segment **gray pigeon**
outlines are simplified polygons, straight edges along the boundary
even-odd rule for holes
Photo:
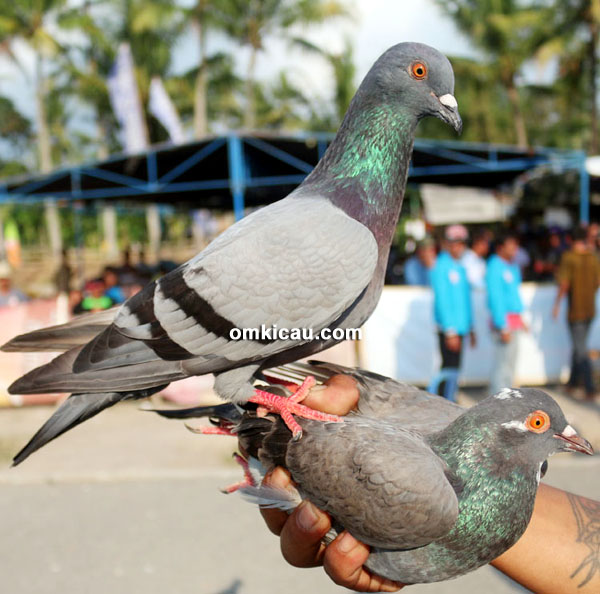
[[[360,394],[357,411],[349,414],[341,424],[299,419],[304,431],[303,439],[296,442],[280,419],[273,416],[259,417],[250,409],[243,416],[240,408],[230,404],[184,411],[161,412],[166,417],[210,416],[223,432],[237,434],[241,451],[252,460],[259,460],[265,472],[276,466],[286,467],[297,485],[298,495],[253,485],[252,475],[239,487],[257,503],[290,510],[306,498],[330,514],[336,532],[344,528],[372,548],[366,566],[377,575],[406,584],[441,581],[463,575],[495,559],[517,541],[529,523],[541,474],[547,465],[545,460],[554,453],[567,451],[593,454],[592,446],[569,426],[558,404],[539,389],[505,389],[468,410],[408,385],[365,371],[318,363],[300,367],[300,372],[322,377],[342,373],[356,378]]]
[[[426,116],[437,116],[460,132],[462,125],[455,100],[453,71],[447,58],[432,48],[418,43],[401,43],[386,51],[369,71],[353,99],[337,135],[311,174],[289,196],[252,214],[232,226],[190,261],[149,285],[123,304],[112,321],[104,313],[87,321],[97,330],[98,324],[105,328],[92,338],[80,323],[72,336],[70,326],[15,338],[2,348],[8,351],[68,348],[64,354],[18,379],[8,390],[12,393],[74,392],[15,458],[15,465],[56,436],[120,400],[146,397],[173,381],[195,375],[215,373],[215,391],[225,399],[240,403],[252,400],[282,414],[298,438],[302,431],[290,413],[332,420],[292,401],[254,390],[253,382],[263,369],[305,357],[335,345],[340,339],[319,337],[321,329],[359,328],[371,314],[380,297],[388,254],[402,202],[417,121]],[[284,340],[272,336],[233,341],[231,331],[262,327],[312,329],[313,335]]]

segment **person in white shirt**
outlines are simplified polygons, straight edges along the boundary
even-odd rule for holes
[[[468,281],[472,288],[479,289],[485,288],[486,258],[489,252],[490,245],[489,232],[484,231],[475,235],[473,239],[471,248],[466,250],[461,259],[462,264],[466,270]]]

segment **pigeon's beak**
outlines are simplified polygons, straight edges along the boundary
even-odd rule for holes
[[[438,117],[453,127],[459,136],[462,131],[462,120],[458,111],[458,105],[454,96],[448,93],[437,98],[441,104],[437,114]]]
[[[590,443],[586,440],[578,435],[574,429],[569,425],[567,425],[563,432],[559,434],[554,434],[554,437],[561,440],[560,448],[562,451],[577,452],[593,455],[594,451]]]

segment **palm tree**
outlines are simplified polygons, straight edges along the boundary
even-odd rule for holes
[[[134,60],[136,77],[143,105],[147,104],[151,79],[156,75],[166,78],[171,63],[172,49],[183,27],[183,15],[172,2],[165,0],[89,0],[81,7],[76,7],[64,12],[59,21],[63,28],[79,31],[84,34],[83,43],[70,49],[75,56],[68,67],[72,82],[70,87],[76,96],[94,109],[96,118],[98,150],[97,158],[105,158],[115,147],[117,127],[110,102],[106,80],[116,58],[116,49],[121,41],[127,41],[130,45]],[[145,112],[145,136],[147,141],[156,141],[164,139],[165,133],[161,126]]]
[[[555,0],[551,2],[552,14],[552,21],[554,39],[550,49],[554,55],[559,58],[561,69],[567,68],[571,72],[574,66],[578,71],[579,77],[585,79],[587,89],[584,93],[586,97],[584,109],[590,113],[590,124],[591,132],[589,142],[589,149],[592,154],[596,154],[600,151],[599,120],[597,97],[598,92],[597,73],[597,66],[600,25],[600,0]],[[578,86],[581,81],[572,81]]]
[[[39,168],[43,173],[51,170],[53,163],[52,159],[51,138],[46,110],[47,81],[48,75],[48,59],[54,58],[61,53],[63,49],[53,35],[48,25],[64,7],[66,0],[20,0],[16,2],[5,2],[2,9],[2,18],[0,18],[0,51],[4,51],[24,72],[25,70],[13,50],[13,43],[18,40],[25,42],[34,54],[34,73],[32,81],[35,89],[36,117],[36,131],[38,151]]]
[[[188,23],[194,34],[199,54],[198,66],[194,69],[193,106],[193,129],[195,138],[200,138],[208,134],[208,87],[209,69],[212,61],[207,52],[207,32],[212,28],[218,27],[216,18],[218,2],[207,0],[198,0],[188,8],[183,8],[184,20]]]
[[[542,3],[524,3],[519,0],[436,0],[442,9],[452,18],[459,29],[469,36],[475,45],[485,52],[487,60],[496,68],[499,79],[506,92],[511,106],[517,146],[528,147],[528,136],[517,82],[518,76],[525,62],[531,60],[544,44],[551,39],[551,11]]]
[[[250,55],[246,75],[246,105],[244,113],[244,127],[251,129],[256,126],[256,93],[255,72],[259,52],[263,49],[265,38],[272,35],[287,36],[294,25],[321,24],[331,19],[348,15],[348,11],[342,0],[221,0],[216,7],[216,15],[219,25],[230,36],[250,49]]]
[[[97,146],[96,159],[106,159],[112,150],[117,150],[116,131],[117,127],[110,103],[106,80],[115,59],[117,43],[107,27],[95,17],[94,10],[100,3],[88,1],[84,5],[72,8],[63,12],[58,20],[64,30],[73,30],[83,33],[83,43],[70,47],[73,58],[67,66],[68,82],[65,89],[66,94],[74,94],[78,100],[83,102],[94,109],[95,116],[96,136],[90,140],[93,145]]]
[[[195,128],[196,136],[204,131],[208,132],[208,122],[213,122],[218,126],[225,128],[236,128],[241,125],[242,115],[239,98],[243,87],[243,81],[235,74],[234,61],[231,55],[221,52],[205,57],[205,77],[200,88],[198,84],[199,67],[193,68],[179,76],[172,76],[165,80],[165,86],[169,94],[173,99],[174,104],[184,123],[192,121],[195,125],[198,121],[198,93],[206,95],[201,99],[202,109],[200,119],[203,123],[202,127]]]

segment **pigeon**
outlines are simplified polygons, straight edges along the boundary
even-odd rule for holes
[[[237,435],[247,478],[227,491],[240,491],[259,505],[291,510],[306,498],[331,515],[334,532],[328,539],[345,529],[372,548],[365,567],[382,577],[406,584],[442,581],[468,573],[498,557],[518,540],[530,522],[539,481],[547,465],[546,459],[556,452],[580,452],[593,455],[592,446],[568,424],[558,404],[547,393],[534,388],[505,389],[467,409],[418,389],[371,372],[329,364],[294,365],[294,370],[324,377],[343,372],[356,380],[360,395],[356,411],[350,413],[342,424],[299,419],[305,433],[301,441],[294,441],[288,428],[275,415],[259,416],[254,409],[229,404],[178,411],[160,411],[163,416],[182,418],[208,416],[216,423],[215,432]],[[278,465],[288,469],[296,485],[297,493],[260,486],[254,472],[258,460],[261,475]]]
[[[334,419],[299,404],[312,385],[310,378],[293,401],[252,387],[264,368],[291,362],[329,348],[344,338],[322,335],[323,330],[358,328],[368,319],[380,297],[389,252],[403,198],[417,121],[426,116],[436,116],[460,133],[462,124],[454,94],[454,76],[449,60],[432,47],[416,43],[401,43],[390,48],[376,61],[361,84],[332,143],[312,172],[289,196],[254,212],[229,228],[191,260],[152,283],[124,303],[115,313],[87,319],[92,327],[105,326],[92,337],[80,323],[71,338],[71,325],[51,329],[49,338],[41,331],[13,339],[2,348],[6,351],[37,349],[57,350],[54,344],[71,347],[52,361],[28,373],[9,386],[11,394],[69,392],[73,394],[14,459],[14,465],[68,429],[121,400],[143,398],[166,387],[170,382],[194,375],[215,373],[215,392],[224,399],[239,403],[252,401],[281,414],[298,439],[302,433],[292,414],[323,420]],[[244,329],[267,329],[267,334],[235,340]],[[289,330],[289,339],[268,332],[273,328]]]

